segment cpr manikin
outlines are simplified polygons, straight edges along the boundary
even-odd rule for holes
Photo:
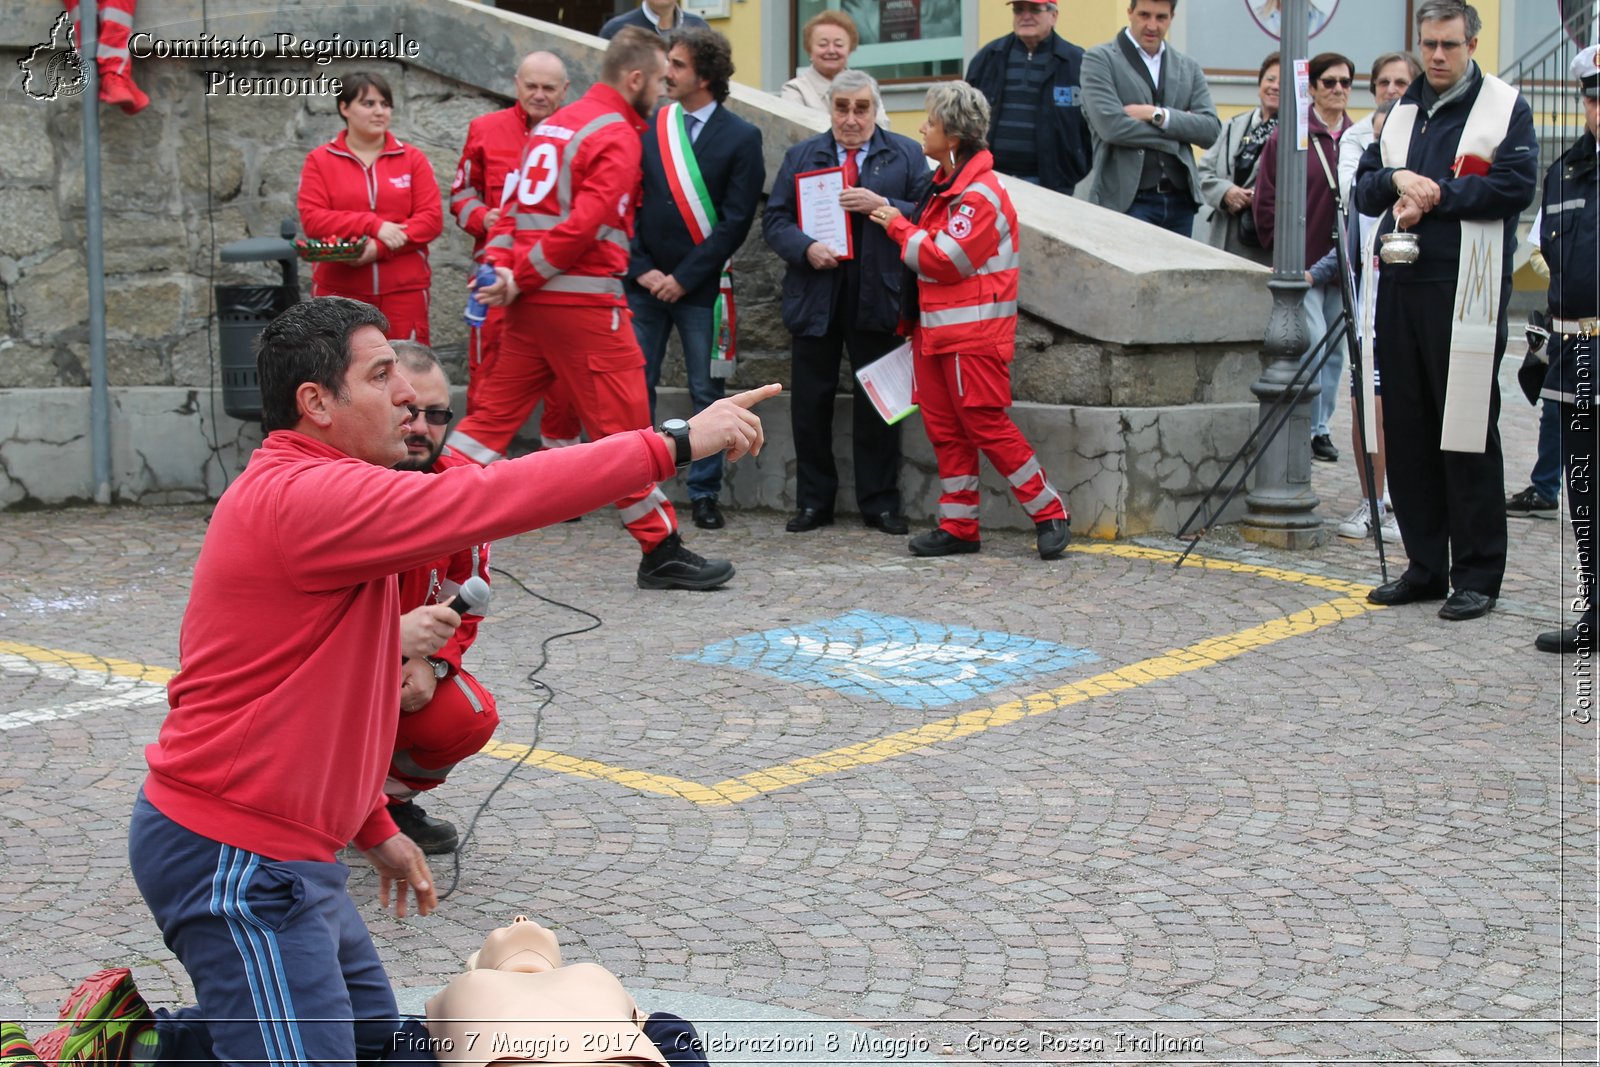
[[[527,1061],[559,1067],[596,1063],[668,1065],[668,1061],[642,1030],[647,1018],[613,974],[595,963],[563,965],[556,934],[521,915],[512,924],[489,933],[480,950],[467,959],[467,968],[426,1004],[427,1027],[439,1062],[477,1067],[491,1063]]]

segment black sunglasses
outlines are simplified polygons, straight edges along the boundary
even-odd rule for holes
[[[453,410],[449,408],[420,408],[414,405],[407,405],[412,418],[415,418],[418,414],[422,415],[427,423],[438,426],[448,425],[453,420]]]
[[[1347,89],[1353,86],[1353,79],[1348,77],[1343,78],[1327,77],[1323,77],[1318,80],[1324,89],[1345,88]]]

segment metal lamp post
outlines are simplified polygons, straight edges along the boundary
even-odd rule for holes
[[[1268,283],[1274,302],[1267,325],[1264,349],[1270,361],[1251,389],[1259,401],[1258,421],[1267,422],[1274,404],[1281,401],[1310,342],[1302,313],[1302,301],[1308,286],[1304,278],[1307,153],[1298,150],[1297,127],[1299,106],[1294,75],[1294,61],[1306,58],[1308,43],[1307,0],[1282,0],[1280,23],[1280,64],[1279,149],[1276,161],[1276,214],[1274,232],[1274,274]],[[1314,379],[1279,433],[1263,446],[1241,527],[1242,536],[1251,541],[1289,549],[1313,548],[1327,540],[1321,518],[1314,512],[1319,502],[1310,485],[1311,461],[1309,444],[1312,400],[1318,393]]]

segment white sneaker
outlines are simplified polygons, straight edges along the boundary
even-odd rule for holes
[[[1397,543],[1402,540],[1396,519],[1391,511],[1386,513],[1380,528],[1385,544]]]
[[[1342,538],[1361,540],[1368,539],[1371,535],[1370,521],[1371,517],[1370,504],[1364,499],[1350,515],[1338,524],[1336,532]],[[1385,537],[1389,537],[1389,532],[1385,528]]]

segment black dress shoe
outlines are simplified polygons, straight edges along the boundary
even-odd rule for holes
[[[864,513],[862,517],[864,524],[868,527],[892,535],[906,535],[909,531],[909,524],[905,516],[897,512],[887,511],[876,513]]]
[[[1366,598],[1369,603],[1385,606],[1394,606],[1423,601],[1440,600],[1445,598],[1448,592],[1444,589],[1432,589],[1414,584],[1402,576],[1370,590]]]
[[[1486,615],[1495,604],[1495,598],[1474,590],[1457,589],[1445,602],[1438,611],[1439,618],[1449,621],[1461,621],[1478,618]]]
[[[1036,545],[1041,560],[1052,560],[1060,558],[1071,539],[1071,535],[1069,521],[1064,520],[1046,520],[1036,523]]]
[[[785,531],[794,533],[805,532],[834,524],[834,516],[832,511],[815,508],[808,508],[802,507],[796,513],[786,524]]]
[[[726,524],[715,497],[698,497],[691,500],[692,520],[695,526],[704,529],[722,529]]]
[[[935,557],[958,554],[978,553],[982,543],[978,540],[968,540],[957,538],[940,527],[909,539],[908,546],[911,554],[922,557]]]
[[[1535,645],[1538,650],[1544,652],[1565,654],[1577,652],[1579,644],[1579,633],[1576,625],[1541,633],[1536,636]]]

